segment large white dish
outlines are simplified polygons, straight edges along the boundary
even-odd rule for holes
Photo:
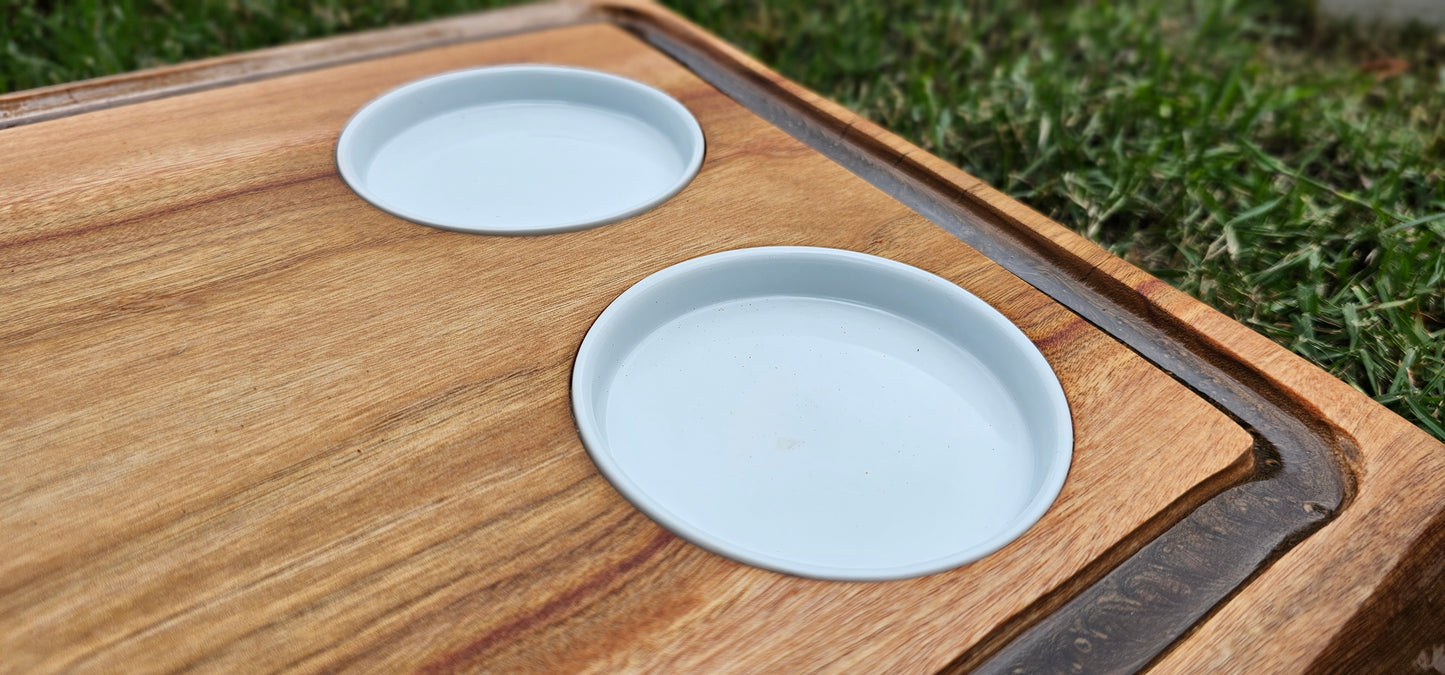
[[[363,199],[390,213],[422,224],[453,230],[491,234],[538,234],[584,229],[640,214],[680,192],[699,170],[704,154],[704,137],[695,117],[675,98],[642,83],[598,71],[543,65],[511,65],[456,71],[416,81],[384,94],[363,107],[342,130],[336,150],[340,175]]]
[[[949,281],[909,265],[857,252],[807,247],[768,247],[728,251],[683,262],[644,278],[608,306],[583,339],[572,374],[572,403],[581,438],[598,469],[633,504],[669,530],[709,550],[752,565],[801,576],[840,580],[885,580],[925,575],[969,563],[1006,545],[1042,517],[1062,488],[1072,456],[1072,421],[1061,385],[1045,359],[1022,332],[992,307]]]

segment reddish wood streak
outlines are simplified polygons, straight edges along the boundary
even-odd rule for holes
[[[606,589],[651,558],[676,537],[661,529],[641,549],[614,565],[590,577],[580,585],[554,598],[536,610],[499,627],[466,646],[445,655],[419,669],[422,673],[449,673],[461,671],[473,665],[488,651],[499,644],[511,641],[532,629],[536,626],[558,616],[567,614],[587,597]]]
[[[1146,298],[1154,299],[1157,292],[1164,289],[1173,289],[1169,284],[1157,278],[1151,277],[1136,285],[1135,289],[1138,294]]]
[[[1056,349],[1076,345],[1079,340],[1090,331],[1091,325],[1085,320],[1073,315],[1071,319],[1061,325],[1052,327],[1047,334],[1032,340],[1038,349],[1047,354],[1051,354]]]

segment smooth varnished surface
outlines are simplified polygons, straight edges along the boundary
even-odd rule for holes
[[[587,25],[451,46],[63,117],[0,131],[8,155],[0,183],[0,289],[8,310],[0,342],[0,443],[6,447],[0,528],[9,550],[0,561],[0,649],[22,670],[206,667],[220,669],[372,667],[468,670],[657,668],[662,670],[937,669],[1063,584],[1102,572],[1090,563],[1138,546],[1186,508],[1249,470],[1250,437],[1224,415],[1143,359],[898,202],[722,95],[678,64],[612,25]],[[625,287],[666,266],[705,253],[756,245],[826,245],[895,258],[957,281],[1016,321],[1060,374],[1076,426],[1075,465],[1055,507],[1024,538],[976,564],[916,580],[871,585],[809,581],[742,566],[682,542],[640,515],[598,475],[577,438],[567,403],[567,374],[587,326]],[[520,61],[586,66],[637,79],[667,91],[695,113],[708,136],[708,158],[693,184],[656,210],[597,230],[529,238],[480,237],[421,227],[378,211],[354,195],[337,176],[331,153],[341,126],[364,102],[406,81],[456,68]]]

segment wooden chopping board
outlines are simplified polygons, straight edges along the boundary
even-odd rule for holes
[[[935,670],[984,658],[1222,489],[1258,472],[1251,435],[1199,395],[1084,319],[885,192],[758,115],[650,44],[579,5],[473,18],[489,39],[464,39],[438,28],[364,38],[339,57],[313,46],[281,73],[247,73],[245,58],[0,101],[10,112],[46,100],[37,122],[0,131],[7,155],[0,179],[0,449],[0,533],[11,548],[0,560],[0,650],[16,670],[411,668],[425,670]],[[568,410],[567,375],[584,331],[612,298],[653,270],[712,251],[779,243],[830,246],[884,255],[946,276],[993,304],[1025,330],[1060,374],[1075,418],[1075,462],[1062,496],[1042,522],[1010,547],[973,565],[915,580],[869,584],[808,581],[742,566],[682,542],[637,513],[596,473],[579,442]],[[445,70],[511,61],[581,65],[635,78],[671,92],[700,119],[709,153],[698,179],[660,209],[597,230],[539,237],[495,238],[436,231],[387,216],[362,202],[337,178],[332,153],[341,125],[363,103],[396,85]],[[1156,665],[1174,669],[1237,653],[1257,664],[1304,664],[1333,648],[1341,626],[1387,624],[1400,588],[1433,576],[1416,562],[1442,534],[1433,445],[1268,343],[906,144],[844,114],[743,58],[739,74],[797,95],[840,123],[836,142],[868,148],[994,209],[1056,258],[1064,282],[1111,288],[1162,326],[1176,321],[1236,372],[1304,400],[1329,392],[1305,407],[1338,442],[1355,481],[1345,514],[1287,555]],[[1379,477],[1419,475],[1414,506],[1399,506]],[[677,19],[649,5],[615,7],[675,28]],[[1294,650],[1272,653],[1259,625],[1293,637]],[[1322,578],[1344,601],[1311,600],[1310,578]],[[673,36],[732,52],[685,26]],[[1317,640],[1295,612],[1331,629]],[[1374,523],[1392,525],[1387,537],[1358,537]],[[1309,576],[1342,559],[1334,574]]]

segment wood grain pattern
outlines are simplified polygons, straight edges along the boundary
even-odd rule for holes
[[[904,206],[722,95],[685,69],[611,25],[587,25],[428,50],[17,126],[1,132],[11,168],[0,179],[0,287],[8,314],[0,336],[0,443],[6,447],[0,533],[12,548],[0,561],[0,648],[19,670],[109,670],[120,664],[220,669],[382,667],[444,671],[477,669],[869,669],[936,670],[1008,619],[1084,573],[1109,552],[1142,545],[1178,513],[1250,470],[1249,437],[1234,423],[1137,355]],[[851,584],[802,580],[740,566],[680,542],[635,512],[596,474],[574,434],[565,390],[572,354],[591,320],[625,287],[662,266],[711,251],[767,244],[828,245],[886,255],[953,278],[1004,311],[1032,337],[1062,376],[1076,419],[1076,463],[1059,501],[1037,528],[1002,552],[959,570],[901,583]],[[662,86],[695,112],[709,137],[709,159],[690,188],[654,212],[597,230],[533,238],[478,237],[421,228],[374,211],[336,178],[330,152],[342,123],[359,105],[390,87],[440,70],[513,60],[594,66]]]

